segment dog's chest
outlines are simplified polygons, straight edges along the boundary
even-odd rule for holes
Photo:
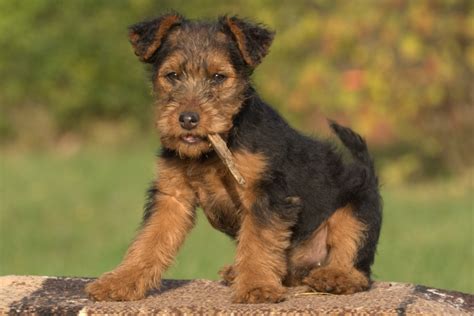
[[[196,194],[198,201],[210,223],[213,227],[235,238],[240,226],[241,208],[241,199],[239,190],[223,164],[216,160],[213,160],[208,162],[191,164],[186,171],[189,178],[189,182]]]

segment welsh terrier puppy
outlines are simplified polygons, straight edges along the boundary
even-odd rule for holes
[[[213,22],[193,21],[173,13],[131,26],[129,36],[136,55],[152,67],[152,82],[156,96],[156,124],[163,147],[157,161],[158,176],[150,189],[142,226],[120,265],[87,286],[88,295],[97,300],[137,300],[145,297],[147,290],[159,286],[163,272],[169,267],[195,221],[197,206],[201,207],[212,226],[236,240],[235,264],[223,268],[219,273],[233,289],[232,301],[236,303],[280,302],[285,296],[285,286],[305,285],[316,291],[347,294],[369,289],[371,269],[381,226],[382,210],[377,177],[365,141],[350,129],[330,121],[330,126],[350,154],[349,161],[328,141],[311,138],[298,133],[273,109],[262,100],[252,86],[250,76],[269,50],[275,33],[263,26],[235,17],[224,16]],[[236,168],[246,181],[245,185],[237,184],[207,138],[212,134],[220,135],[232,153]]]

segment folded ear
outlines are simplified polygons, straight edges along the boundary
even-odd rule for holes
[[[162,44],[166,35],[172,27],[178,25],[184,21],[184,19],[181,15],[174,13],[164,15],[152,20],[135,24],[129,27],[129,39],[134,49],[135,55],[137,55],[142,62],[151,62],[152,57]]]
[[[224,32],[230,34],[235,42],[236,42],[244,60],[250,67],[255,68],[267,54],[274,37],[274,32],[266,28],[260,24],[254,24],[239,18],[224,16],[219,19],[219,23],[222,25]]]

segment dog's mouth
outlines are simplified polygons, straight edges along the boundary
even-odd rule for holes
[[[197,135],[189,134],[187,134],[180,137],[180,138],[183,142],[187,144],[192,145],[200,143],[205,140],[205,138]]]

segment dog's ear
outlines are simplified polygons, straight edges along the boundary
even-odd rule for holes
[[[164,15],[152,20],[138,23],[129,27],[129,39],[134,49],[135,55],[137,55],[142,62],[152,62],[152,57],[162,44],[166,35],[172,27],[180,24],[185,20],[182,16],[176,13],[172,13]]]
[[[274,37],[275,33],[260,24],[255,24],[239,18],[235,16],[232,17],[224,16],[218,19],[224,33],[231,34],[233,39],[237,44],[242,56],[244,60],[251,68],[255,68],[267,54]]]

